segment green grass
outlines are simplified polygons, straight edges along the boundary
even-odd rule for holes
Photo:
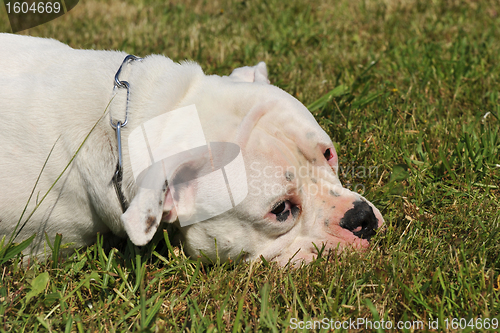
[[[25,271],[18,256],[0,266],[0,331],[20,332],[45,331],[194,331],[198,332],[285,331],[293,318],[305,320],[329,318],[340,321],[359,318],[392,320],[440,320],[439,332],[444,330],[444,319],[500,318],[500,28],[500,4],[496,1],[443,0],[299,1],[172,1],[165,3],[148,0],[116,1],[81,1],[68,15],[24,33],[55,38],[78,48],[119,49],[141,56],[160,52],[177,61],[188,59],[198,61],[206,72],[227,76],[234,67],[267,62],[272,83],[286,90],[311,108],[320,125],[330,134],[338,147],[342,182],[354,186],[381,209],[386,220],[385,232],[377,234],[370,252],[331,254],[299,269],[279,268],[270,263],[204,265],[185,257],[180,249],[172,246],[159,234],[154,243],[140,250],[129,243],[113,250],[103,250],[102,241],[63,260],[55,253],[46,263],[34,263]],[[0,8],[0,31],[10,31],[5,11]],[[361,172],[362,168],[373,168],[371,173]]]

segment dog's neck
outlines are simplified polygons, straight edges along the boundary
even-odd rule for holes
[[[137,127],[149,120],[166,112],[176,109],[195,86],[197,81],[204,75],[198,64],[194,63],[188,63],[178,64],[169,59],[162,56],[153,55],[145,58],[141,62],[136,61],[124,64],[119,75],[119,79],[128,82],[129,88],[128,102],[126,89],[114,89],[112,100],[109,106],[109,112],[115,123],[120,120],[124,121],[127,113],[128,123],[121,131],[122,162],[123,168],[123,179],[121,183],[115,185],[123,212],[128,205],[129,200],[134,197],[137,190],[135,180],[131,168],[128,147],[128,135]],[[115,129],[113,130],[115,137],[113,150],[118,156],[118,142]]]

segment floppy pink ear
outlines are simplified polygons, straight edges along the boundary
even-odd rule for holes
[[[175,221],[178,217],[175,207],[172,195],[172,193],[168,188],[165,198],[163,209],[162,222],[170,223],[175,222]]]
[[[171,223],[176,221],[178,217],[176,208],[174,204],[174,195],[179,211],[190,213],[194,210],[194,199],[196,190],[195,183],[187,184],[190,186],[178,187],[175,194],[167,185],[166,178],[162,170],[163,166],[162,161],[152,166],[149,171],[139,182],[140,185],[136,194],[129,207],[124,214],[120,217],[128,236],[133,243],[138,246],[146,245],[153,237],[157,230],[160,222],[166,222]],[[178,173],[193,163],[193,162],[180,166],[176,173]]]
[[[120,218],[124,226],[126,232],[131,241],[138,246],[146,245],[153,237],[159,225],[162,218],[165,198],[165,190],[145,188],[140,187],[137,193],[126,212],[122,214]]]
[[[247,82],[252,82],[265,83],[269,84],[267,68],[265,62],[259,62],[257,65],[252,67],[248,66],[243,67],[234,69],[230,76],[234,81]]]
[[[243,159],[239,146],[233,143],[223,142],[213,142],[208,145],[191,149],[180,153],[156,163],[142,172],[138,177],[139,189],[130,206],[121,217],[122,222],[129,237],[135,245],[145,245],[152,239],[161,221],[172,222],[178,219],[181,227],[206,220],[230,210],[242,201],[246,196],[248,192],[247,182]],[[168,189],[166,183],[164,179],[168,179]]]

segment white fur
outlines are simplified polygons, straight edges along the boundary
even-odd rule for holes
[[[72,243],[74,247],[86,246],[95,241],[96,234],[111,232],[122,237],[128,236],[136,245],[144,245],[151,239],[162,217],[164,222],[173,222],[177,219],[169,189],[147,190],[136,185],[130,168],[126,136],[136,127],[148,120],[169,111],[192,104],[196,105],[207,142],[225,141],[238,143],[242,149],[250,192],[242,203],[229,211],[206,221],[181,228],[186,250],[192,255],[204,254],[213,259],[216,255],[215,241],[222,259],[236,259],[242,252],[248,260],[264,255],[283,264],[298,251],[296,259],[311,260],[316,253],[312,241],[319,247],[324,243],[329,249],[345,244],[367,246],[366,242],[338,226],[340,219],[356,200],[363,200],[358,194],[342,189],[334,169],[337,165],[325,161],[323,155],[326,148],[334,146],[306,108],[293,97],[269,83],[265,63],[236,69],[230,77],[206,76],[197,64],[189,62],[178,64],[163,56],[153,55],[125,66],[122,75],[131,85],[129,123],[123,130],[124,192],[131,207],[123,214],[111,181],[117,162],[117,144],[114,130],[109,126],[109,115],[104,113],[113,95],[113,78],[126,53],[111,51],[75,50],[55,40],[0,34],[0,235],[11,235],[40,173],[40,179],[21,222],[26,219],[54,183],[95,125],[94,129],[74,159],[19,234],[17,242],[37,233],[36,239],[29,251],[35,255],[44,252],[45,232],[52,240],[56,233],[63,234],[63,243]],[[279,200],[287,200],[293,197],[300,209],[299,217],[282,222],[274,221],[270,212]],[[114,99],[109,109],[115,119],[124,119],[125,101],[122,93]],[[307,170],[288,182],[280,172],[290,167]],[[190,194],[196,188],[188,188],[180,195],[186,208],[193,204]],[[379,211],[370,204],[381,226],[384,221]],[[312,183],[322,194],[315,194],[306,187]],[[155,222],[148,228],[147,220]],[[47,166],[41,170],[48,156]],[[286,190],[293,185],[290,194]]]

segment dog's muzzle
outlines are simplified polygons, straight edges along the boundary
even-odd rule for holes
[[[374,213],[372,208],[369,204],[364,201],[354,201],[354,207],[346,212],[344,216],[341,220],[339,225],[343,228],[349,230],[356,236],[360,238],[369,240],[377,232],[375,232],[378,226],[378,221]]]

